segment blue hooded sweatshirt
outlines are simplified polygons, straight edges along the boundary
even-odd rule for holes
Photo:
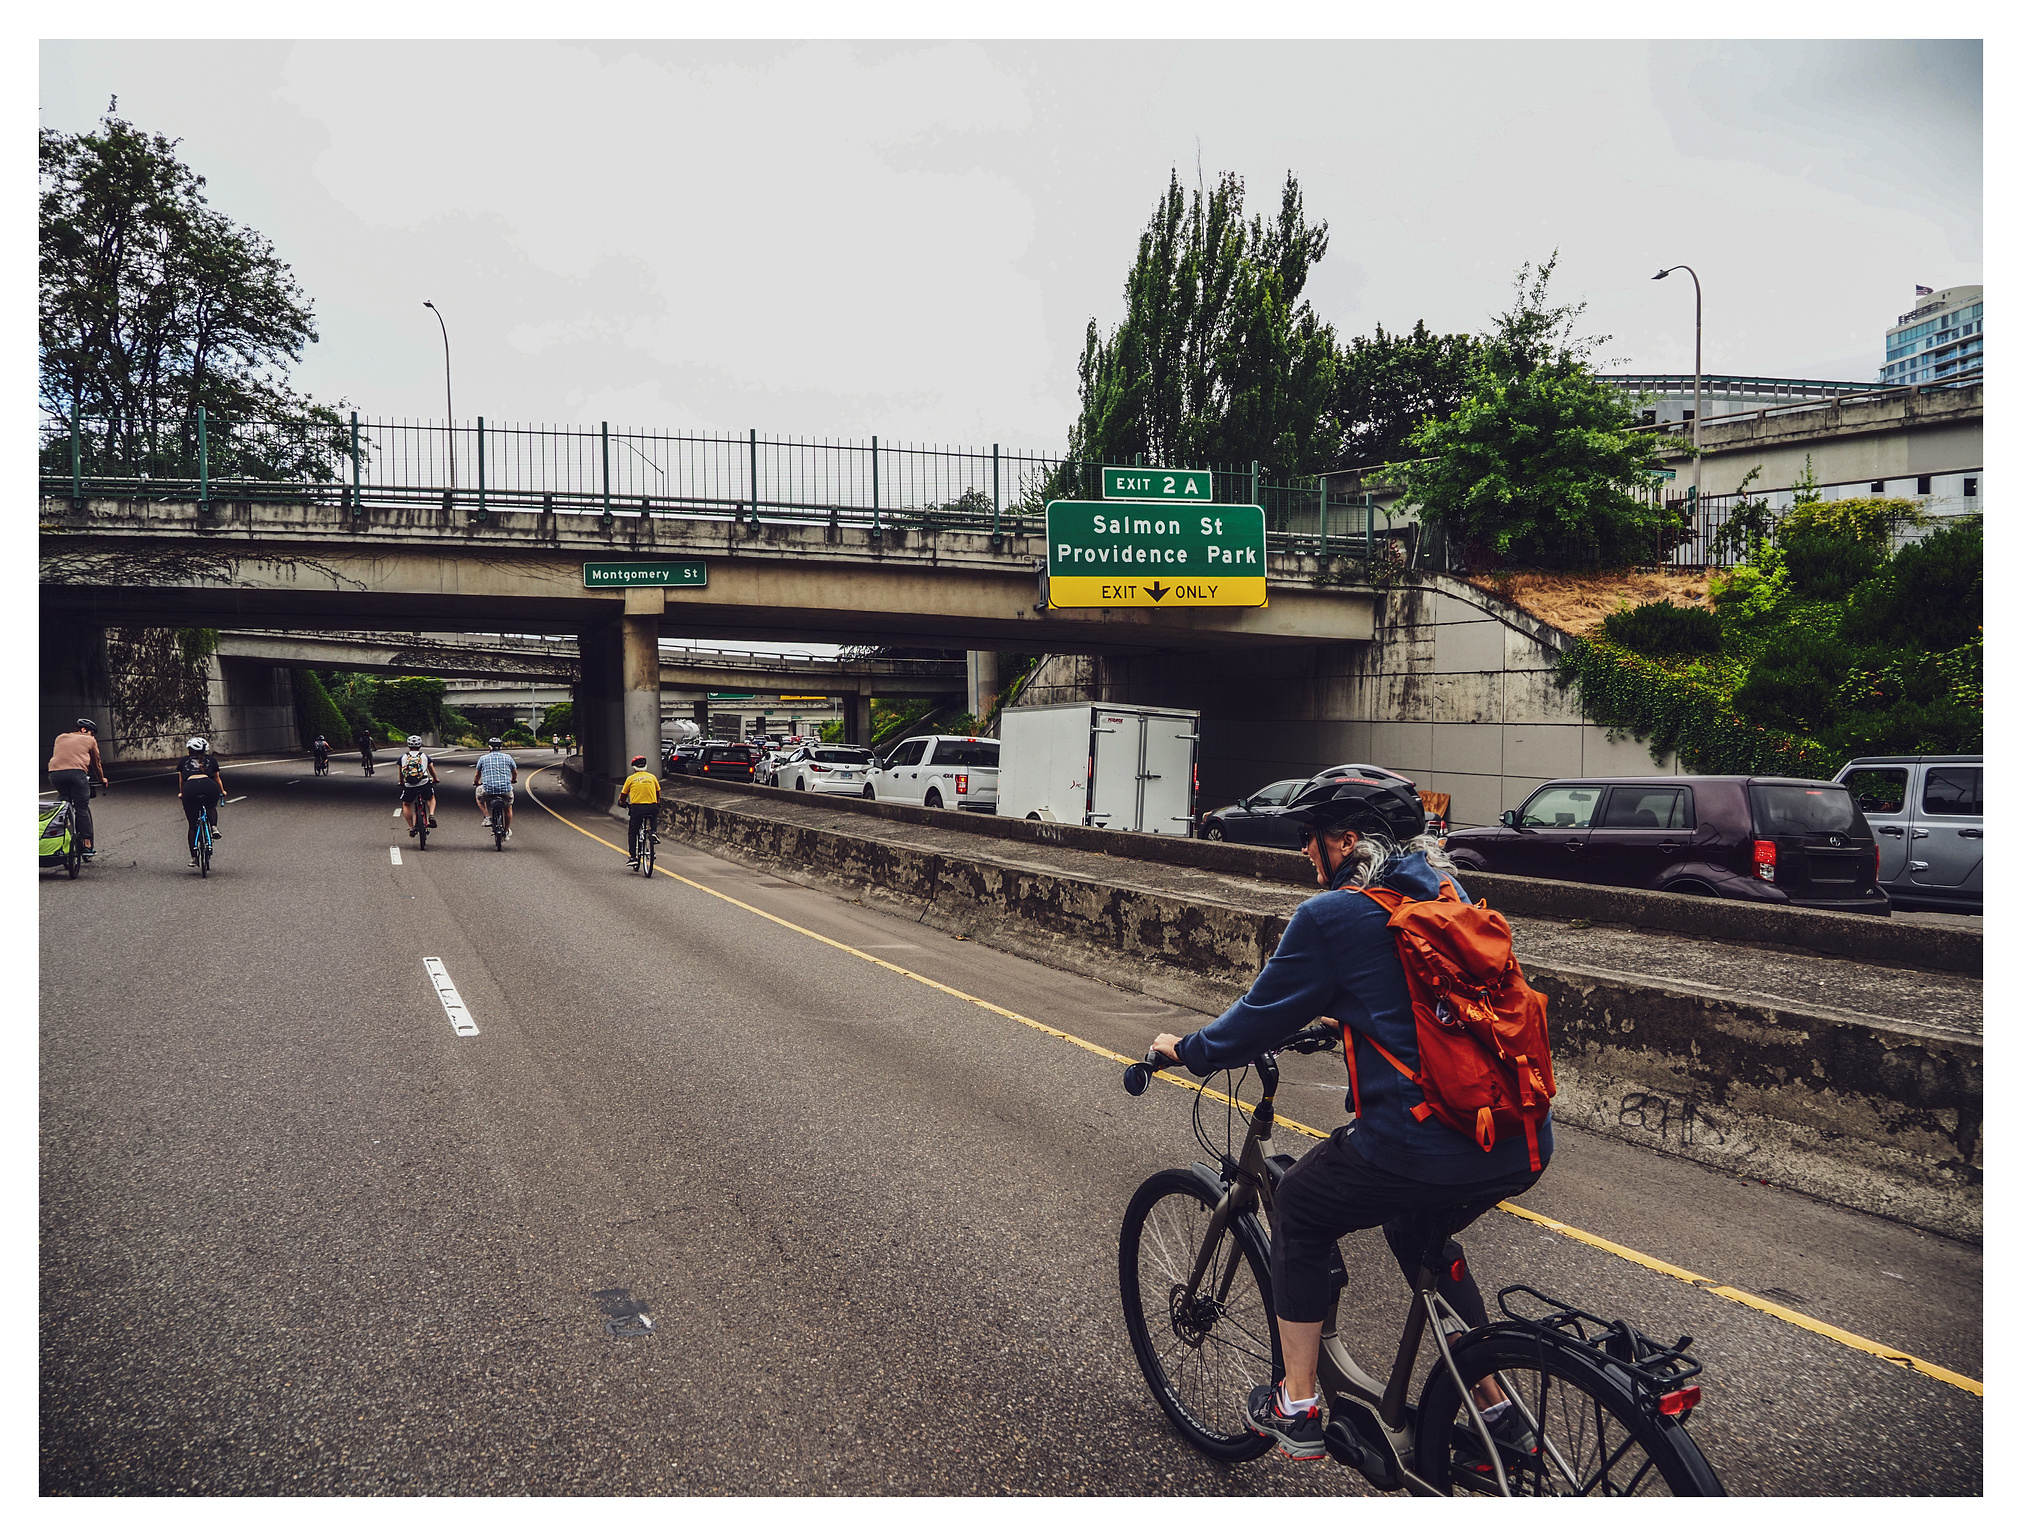
[[[1243,1064],[1278,1046],[1321,1015],[1340,1019],[1361,1036],[1372,1035],[1402,1062],[1417,1070],[1416,1023],[1387,911],[1358,889],[1336,889],[1311,898],[1299,907],[1252,988],[1210,1025],[1179,1040],[1181,1062],[1198,1075]],[[1430,1183],[1462,1183],[1528,1172],[1530,1151],[1524,1135],[1502,1136],[1489,1152],[1434,1118],[1415,1120],[1409,1111],[1424,1099],[1417,1088],[1358,1037],[1355,1056],[1362,1109],[1351,1130],[1354,1146],[1371,1165],[1390,1173]],[[1419,900],[1437,897],[1443,872],[1432,869],[1421,851],[1394,857],[1368,881]],[[1548,1162],[1553,1147],[1549,1114],[1537,1135],[1540,1157]],[[1445,873],[1463,900],[1468,898],[1455,877]]]

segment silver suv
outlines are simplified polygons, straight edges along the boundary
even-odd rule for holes
[[[1867,757],[1848,762],[1835,777],[1849,788],[1879,844],[1879,880],[1894,902],[1981,911],[1983,893],[1983,758],[1979,755]]]

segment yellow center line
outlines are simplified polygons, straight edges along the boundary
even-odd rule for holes
[[[1497,1208],[1563,1236],[1692,1286],[1695,1290],[1759,1310],[1805,1330],[1979,1396],[1985,1393],[1981,1382],[1739,1290],[1657,1258],[1505,1201]],[[1139,1058],[1123,1055],[808,929],[661,867],[653,871],[775,924],[891,972],[1116,1062],[1133,1065]],[[1155,1072],[1154,1077],[1249,1114],[1254,1106],[1168,1071]],[[528,792],[535,804],[559,821],[616,852],[626,851],[554,810],[533,791],[531,779],[553,769],[553,764],[528,774]],[[1281,1116],[1276,1124],[1319,1141],[1327,1139],[1329,1133]]]

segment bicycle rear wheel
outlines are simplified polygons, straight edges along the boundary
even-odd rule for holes
[[[1241,1463],[1264,1454],[1274,1442],[1249,1428],[1243,1413],[1252,1387],[1275,1380],[1279,1352],[1265,1250],[1251,1221],[1239,1220],[1219,1236],[1198,1293],[1188,1294],[1188,1283],[1203,1246],[1219,1194],[1194,1172],[1176,1169],[1153,1175],[1134,1194],[1123,1220],[1118,1248],[1123,1308],[1130,1338],[1148,1385],[1167,1416],[1193,1446],[1217,1460]]]
[[[212,848],[210,830],[207,822],[199,822],[198,850],[200,877],[207,879],[210,865]]]
[[[495,851],[502,851],[505,840],[505,828],[501,812],[494,811],[491,816],[491,828],[494,839]]]
[[[417,802],[415,819],[417,830],[417,841],[419,849],[425,849],[428,838],[428,816],[425,812],[421,803]]]
[[[1537,1426],[1538,1452],[1528,1455],[1503,1447],[1501,1455],[1513,1495],[1527,1497],[1718,1496],[1726,1491],[1679,1420],[1641,1407],[1624,1373],[1587,1353],[1538,1336],[1506,1335],[1460,1344],[1454,1355],[1461,1377],[1472,1384],[1493,1373],[1505,1391]],[[1416,1460],[1420,1475],[1445,1492],[1499,1494],[1493,1470],[1457,1388],[1442,1366],[1435,1364],[1420,1405]]]
[[[641,860],[641,871],[643,876],[650,878],[653,872],[656,855],[657,839],[649,830],[642,839]]]

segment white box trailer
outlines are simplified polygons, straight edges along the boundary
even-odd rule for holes
[[[998,815],[1181,837],[1192,837],[1199,729],[1199,711],[1099,703],[1072,703],[1008,708],[1001,715]]]

